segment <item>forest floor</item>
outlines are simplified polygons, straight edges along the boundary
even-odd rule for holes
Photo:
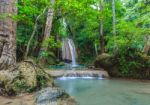
[[[21,96],[11,97],[4,97],[0,96],[0,105],[34,105],[34,93],[30,94],[22,94]]]

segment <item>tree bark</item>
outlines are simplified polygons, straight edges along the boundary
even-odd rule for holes
[[[45,40],[49,38],[51,33],[53,18],[54,14],[54,10],[53,7],[49,7],[46,20],[45,29],[43,38],[42,45],[44,44]],[[46,63],[46,58],[42,56],[38,56],[40,57],[40,64],[43,65]],[[40,53],[46,52],[48,50],[48,46],[42,46],[40,50]],[[55,0],[50,0],[51,6],[53,6],[55,2]]]
[[[103,29],[104,31],[103,20],[101,16],[100,18],[100,23],[99,21],[100,31],[99,29],[100,37],[100,48],[101,46],[100,50],[101,48],[100,52],[101,50],[100,54],[103,54],[105,51],[105,42],[104,37],[104,33]],[[103,0],[100,0],[99,6],[100,10],[100,12],[102,12],[104,7],[103,6]]]
[[[115,53],[117,49],[117,44],[115,40],[116,40],[116,13],[115,9],[116,11],[115,6],[115,0],[112,0],[112,17],[113,31],[113,35],[114,45],[114,49],[113,49]]]
[[[42,44],[43,42],[44,44],[44,41],[50,37],[51,29],[52,29],[52,25],[54,13],[54,11],[52,7],[51,6],[48,10],[46,21],[44,35]],[[47,51],[47,47],[42,47],[41,51]],[[50,0],[51,5],[53,6],[55,2],[55,0]]]
[[[112,0],[112,9],[113,21],[113,35],[116,36],[116,17],[115,4],[115,0]]]
[[[0,21],[0,70],[6,70],[10,68],[11,67],[15,67],[16,63],[16,23],[12,18],[13,15],[16,15],[17,11],[16,4],[17,0],[0,0],[0,14],[4,16],[6,18],[1,18]]]
[[[149,54],[148,53],[150,49],[150,36],[148,36],[148,39],[144,47],[143,51],[145,54]]]

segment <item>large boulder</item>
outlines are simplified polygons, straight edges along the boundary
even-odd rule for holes
[[[36,103],[34,104],[39,105],[77,105],[76,101],[72,98],[66,93],[62,90],[60,88],[56,88],[48,87],[49,88],[45,88],[40,91],[36,93],[35,97]]]
[[[41,68],[37,65],[36,64],[33,60],[26,60],[18,64],[18,67],[14,68],[16,69],[10,70],[0,71],[0,80],[1,84],[0,88],[0,94],[3,95],[13,95],[12,93],[16,94],[22,92],[31,92],[35,90],[40,89],[43,87],[49,86],[53,86],[53,80],[49,74],[48,74]]]
[[[114,64],[113,60],[111,55],[104,53],[100,55],[99,55],[94,62],[94,66],[97,68],[103,68],[107,70],[111,68]]]
[[[26,85],[30,86],[34,86],[34,88],[37,84],[36,77],[36,69],[35,71],[34,65],[31,64],[27,62],[22,62],[21,64],[20,62],[18,69],[20,72],[20,76],[26,81]]]

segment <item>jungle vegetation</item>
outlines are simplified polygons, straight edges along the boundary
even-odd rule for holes
[[[20,62],[29,58],[33,59],[41,65],[58,65],[62,62],[61,53],[62,39],[68,37],[73,39],[76,45],[78,56],[78,62],[81,64],[92,65],[97,56],[104,55],[110,63],[104,67],[111,73],[113,72],[113,75],[121,76],[134,77],[144,77],[148,78],[150,74],[150,17],[150,0],[4,0],[0,0],[0,66],[0,70],[10,69],[15,67],[16,63]],[[113,67],[115,64],[114,71],[116,72],[111,71],[109,67]],[[96,63],[97,68],[98,67],[104,66],[99,63]]]

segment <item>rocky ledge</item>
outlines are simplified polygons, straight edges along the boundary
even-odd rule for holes
[[[47,73],[54,77],[97,77],[108,78],[109,76],[108,72],[103,70],[47,70]]]

